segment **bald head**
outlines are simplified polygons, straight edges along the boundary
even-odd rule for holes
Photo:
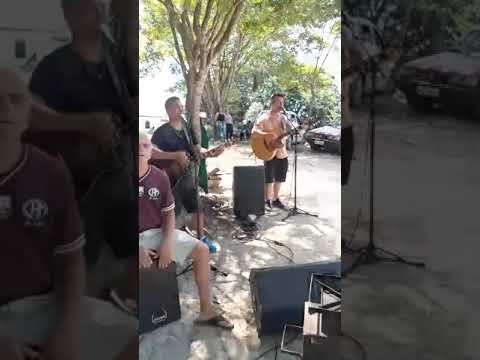
[[[139,154],[139,167],[144,169],[148,167],[148,163],[151,158],[152,154],[152,144],[149,137],[146,133],[140,131],[139,136],[139,146],[138,150]]]
[[[18,73],[13,70],[5,68],[0,68],[0,137],[9,136],[15,139],[20,139],[21,135],[26,128],[30,117],[32,99],[27,86]]]

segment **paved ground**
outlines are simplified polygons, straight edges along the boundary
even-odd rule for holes
[[[440,111],[424,114],[412,114],[405,106],[390,99],[381,99],[378,106],[376,153],[376,202],[375,239],[378,245],[409,258],[426,262],[426,269],[419,269],[398,264],[383,263],[360,268],[343,280],[344,297],[342,323],[343,330],[360,341],[365,348],[369,359],[441,359],[476,360],[480,352],[477,327],[480,318],[474,309],[480,294],[479,272],[475,271],[480,225],[477,219],[478,196],[474,196],[480,179],[480,168],[478,164],[480,124],[457,115],[444,114]],[[249,295],[248,275],[250,268],[287,263],[285,259],[274,252],[264,243],[256,241],[243,244],[231,238],[236,230],[228,211],[220,211],[216,220],[208,225],[223,247],[216,263],[231,275],[227,278],[215,278],[214,293],[227,313],[235,322],[236,328],[232,334],[210,329],[197,329],[190,324],[198,308],[191,274],[181,279],[183,321],[142,342],[142,359],[162,359],[158,343],[169,335],[171,349],[175,339],[184,339],[184,353],[178,352],[175,359],[253,359],[272,343],[272,338],[259,342],[254,325]],[[281,239],[294,248],[296,262],[312,261],[339,254],[340,179],[338,157],[304,152],[300,156],[301,168],[299,202],[301,208],[319,213],[321,219],[296,218],[293,225],[277,222],[281,215],[265,217],[261,222],[265,238]],[[342,193],[342,231],[348,240],[355,231],[352,245],[356,247],[366,243],[368,236],[367,196],[365,171],[366,111],[355,112],[357,141],[351,183]],[[246,147],[235,147],[219,159],[210,162],[210,168],[217,166],[225,173],[219,198],[229,203],[231,196],[231,165],[253,164]],[[342,359],[361,359],[359,348],[345,340]],[[342,257],[343,266],[348,266],[354,258],[345,252]],[[288,198],[290,190],[287,185],[283,196]],[[274,354],[270,353],[264,359],[274,359]],[[288,359],[293,358],[282,354],[279,358]]]
[[[233,166],[256,164],[247,144],[237,145],[226,151],[222,157],[209,160],[209,169],[220,168],[223,175],[221,187],[215,194],[210,194],[207,200],[208,210],[211,216],[207,226],[213,237],[222,245],[219,254],[214,256],[214,261],[219,268],[229,273],[228,277],[216,275],[213,281],[213,292],[221,307],[235,323],[235,330],[231,333],[214,329],[193,327],[192,323],[198,311],[198,303],[192,275],[188,273],[180,278],[181,298],[183,315],[181,321],[161,329],[142,339],[141,346],[141,359],[166,359],[171,360],[190,359],[194,360],[207,359],[253,359],[277,341],[271,338],[259,339],[256,331],[250,297],[249,277],[250,269],[289,264],[284,255],[289,255],[285,248],[273,246],[263,240],[277,240],[289,246],[294,252],[293,260],[297,263],[336,259],[340,258],[340,160],[339,156],[311,152],[309,148],[301,148],[299,153],[298,198],[298,206],[303,209],[318,214],[319,218],[299,216],[285,222],[280,221],[286,213],[282,211],[276,211],[258,220],[261,230],[257,240],[238,239],[239,227],[232,215],[232,180]],[[289,172],[288,182],[282,191],[282,200],[293,202],[293,188],[291,184],[292,176]],[[292,359],[291,355],[279,354],[278,359]],[[272,351],[263,358],[272,359],[276,356]],[[175,355],[169,355],[169,351],[175,352]]]
[[[480,147],[480,123],[466,119],[459,115],[444,114],[440,111],[424,114],[412,114],[406,106],[389,99],[381,99],[378,105],[376,155],[377,162],[376,183],[376,216],[375,227],[377,244],[412,259],[425,261],[426,270],[388,263],[360,268],[343,281],[343,305],[342,328],[363,343],[370,359],[478,359],[480,351],[476,327],[480,319],[475,310],[479,293],[479,272],[474,270],[478,257],[477,246],[480,227],[477,217],[478,198],[475,194],[480,177],[478,158]],[[367,114],[363,110],[354,114],[357,121],[356,133],[358,139],[351,183],[342,193],[342,231],[348,239],[354,231],[360,205],[364,204],[353,245],[358,246],[366,243],[368,235],[365,183],[365,149]],[[341,263],[347,267],[353,258],[344,252]]]

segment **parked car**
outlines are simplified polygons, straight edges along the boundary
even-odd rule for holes
[[[323,151],[340,154],[341,127],[336,126],[332,126],[328,125],[313,129],[307,132],[304,137],[310,146],[312,150],[317,151]]]
[[[461,108],[468,107],[476,117],[480,117],[480,29],[468,33],[458,41],[457,45],[439,53],[423,57],[407,62],[400,67],[396,76],[396,85],[404,94],[410,107],[417,110],[428,110],[434,104],[439,104]]]

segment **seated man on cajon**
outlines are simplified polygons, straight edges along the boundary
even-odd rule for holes
[[[0,237],[3,245],[0,254],[0,345],[0,359],[24,359],[73,360],[114,358],[137,332],[137,321],[118,311],[118,322],[110,320],[117,328],[108,334],[115,336],[115,343],[99,345],[97,336],[83,338],[87,334],[106,334],[105,329],[114,329],[98,323],[88,316],[88,310],[98,310],[97,304],[112,308],[114,306],[85,298],[85,267],[83,253],[85,240],[76,202],[71,178],[63,162],[44,153],[34,147],[21,142],[22,133],[28,128],[32,101],[30,93],[18,74],[8,69],[0,69]],[[116,337],[117,331],[125,330],[123,335]]]
[[[209,250],[206,245],[185,232],[175,229],[174,199],[171,191],[169,178],[164,171],[148,164],[152,151],[152,144],[146,134],[140,132],[139,139],[139,232],[139,264],[142,269],[152,266],[153,259],[158,257],[158,265],[161,270],[167,268],[171,262],[184,263],[188,257],[194,260],[194,274],[200,298],[200,315],[195,322],[199,324],[216,326],[227,329],[233,329],[233,324],[215,311],[210,298],[210,279]]]

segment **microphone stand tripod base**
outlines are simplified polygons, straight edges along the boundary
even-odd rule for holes
[[[294,207],[288,211],[288,213],[286,217],[282,219],[282,222],[284,222],[291,217],[298,215],[302,215],[314,217],[318,218],[319,217],[318,215],[309,213],[301,209],[297,208]]]
[[[369,265],[380,262],[386,262],[399,263],[407,265],[421,268],[425,268],[425,264],[420,262],[409,261],[398,255],[378,247],[374,245],[370,245],[357,249],[353,249],[350,251],[359,254],[351,266],[347,269],[342,272],[342,277],[346,276],[359,267],[363,265]],[[383,257],[378,255],[377,252],[382,252],[389,257]]]

